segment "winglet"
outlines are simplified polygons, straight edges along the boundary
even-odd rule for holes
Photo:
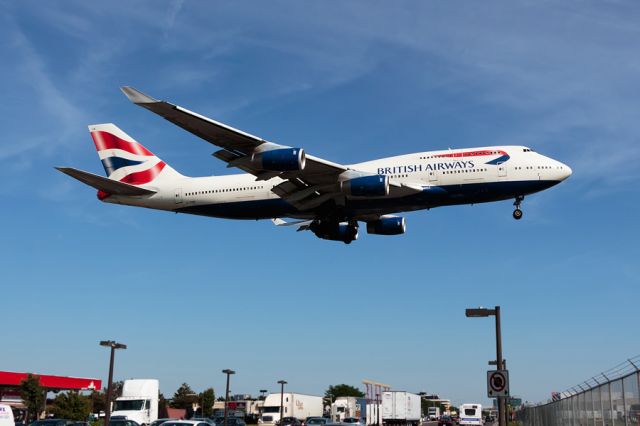
[[[120,89],[128,98],[132,102],[136,104],[157,103],[159,101],[145,94],[130,86],[124,86]]]

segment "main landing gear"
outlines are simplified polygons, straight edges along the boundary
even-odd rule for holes
[[[523,213],[521,209],[520,208],[521,203],[524,199],[524,196],[517,196],[515,199],[514,206],[516,207],[514,211],[513,212],[513,217],[514,219],[519,220],[523,217]]]

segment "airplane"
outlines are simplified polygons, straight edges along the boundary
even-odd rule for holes
[[[350,243],[358,238],[359,222],[366,223],[367,234],[398,235],[406,232],[406,220],[399,213],[445,206],[481,203],[514,199],[513,217],[519,221],[522,217],[521,204],[525,196],[548,189],[568,178],[573,173],[569,166],[524,146],[492,146],[464,149],[451,149],[413,153],[347,165],[340,164],[307,154],[303,148],[279,145],[165,101],[157,100],[129,86],[120,89],[133,103],[151,111],[219,148],[213,156],[246,173],[221,176],[189,177],[182,175],[112,123],[91,125],[89,129],[107,177],[68,167],[55,167],[60,171],[98,190],[98,199],[104,202],[227,219],[271,219],[277,226],[295,226],[300,231],[308,230],[323,239]]]

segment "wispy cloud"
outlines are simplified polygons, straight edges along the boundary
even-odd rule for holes
[[[185,0],[173,0],[167,14],[166,25],[164,31],[164,38],[167,39],[170,33],[173,29],[175,25],[177,18],[184,5]]]
[[[51,130],[44,135],[29,135],[29,127],[24,128],[25,132],[19,143],[9,144],[3,144],[0,148],[0,159],[4,159],[37,149],[49,152],[57,146],[69,142],[69,137],[77,131],[79,123],[84,122],[84,113],[60,90],[51,74],[46,69],[45,63],[40,53],[35,50],[24,33],[18,26],[12,25],[9,37],[9,41],[14,53],[11,58],[13,72],[6,76],[6,69],[3,73],[6,77],[11,78],[13,85],[12,90],[19,90],[32,113],[28,119],[41,123],[48,123],[52,126]],[[44,115],[40,113],[39,108]]]

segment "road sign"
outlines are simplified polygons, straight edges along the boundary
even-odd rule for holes
[[[488,397],[492,398],[503,397],[509,396],[509,381],[508,370],[492,370],[487,372],[487,391]]]

